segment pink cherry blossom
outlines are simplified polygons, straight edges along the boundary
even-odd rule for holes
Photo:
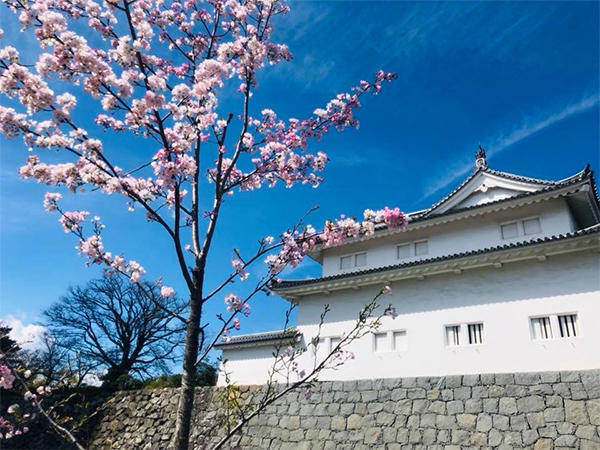
[[[10,368],[5,365],[0,365],[0,388],[9,389],[11,389],[15,379],[15,377]]]
[[[173,288],[171,287],[166,286],[162,286],[161,289],[161,295],[162,297],[171,298],[174,296],[175,292]]]

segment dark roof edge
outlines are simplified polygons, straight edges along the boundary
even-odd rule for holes
[[[280,340],[288,340],[296,337],[301,333],[296,329],[289,329],[285,330],[282,330],[249,334],[234,336],[226,341],[223,339],[214,345],[214,348],[220,348],[248,344],[254,344],[264,342],[268,342]]]
[[[540,244],[548,243],[594,234],[600,232],[600,223],[588,228],[568,233],[543,238],[539,238],[526,241],[487,248],[458,253],[415,261],[359,271],[326,277],[303,280],[284,280],[272,287],[275,292],[281,289],[303,286],[356,277],[377,273],[407,268],[478,255],[519,248]]]
[[[584,177],[581,176],[588,174],[590,165],[588,163],[584,168],[584,169],[562,180],[555,181],[538,179],[525,176],[517,175],[492,169],[487,166],[475,169],[467,178],[448,194],[425,210],[421,217],[429,216],[435,209],[437,209],[448,201],[453,197],[479,173],[485,173],[509,180],[514,181],[545,185],[549,187],[559,186],[564,184],[568,184],[575,179]]]

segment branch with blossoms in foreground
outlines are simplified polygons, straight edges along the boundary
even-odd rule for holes
[[[268,237],[259,241],[259,247],[256,252],[251,258],[244,260],[235,248],[236,257],[232,260],[233,272],[214,290],[203,300],[206,301],[215,295],[237,279],[241,281],[247,280],[249,267],[263,256],[268,255],[265,261],[269,266],[268,274],[260,278],[248,295],[244,298],[239,297],[233,292],[225,296],[225,303],[227,311],[231,314],[227,317],[218,313],[217,318],[221,323],[221,327],[215,334],[211,343],[197,361],[196,365],[202,364],[208,353],[220,339],[228,342],[230,333],[241,329],[240,316],[250,316],[250,301],[260,292],[270,294],[270,289],[276,286],[279,281],[278,277],[288,266],[297,267],[308,253],[315,250],[318,245],[328,246],[344,242],[348,239],[373,234],[377,225],[384,225],[391,229],[401,229],[407,225],[409,219],[398,208],[392,209],[386,208],[378,211],[366,210],[364,214],[364,220],[359,222],[352,218],[343,218],[333,221],[328,221],[322,232],[316,232],[311,225],[303,226],[303,220],[317,208],[312,208],[292,229],[287,231],[280,236],[280,242],[274,243],[274,237]],[[278,253],[272,252],[279,249]]]
[[[304,389],[304,399],[309,400],[312,394],[312,389],[317,382],[319,374],[324,370],[337,370],[350,360],[355,360],[355,354],[346,348],[357,340],[378,330],[384,317],[397,318],[397,312],[391,304],[378,314],[375,312],[380,309],[379,298],[392,293],[390,286],[385,286],[359,313],[356,323],[348,332],[342,335],[339,343],[319,361],[317,354],[321,337],[321,329],[330,310],[327,304],[320,318],[316,334],[306,346],[301,346],[289,339],[281,339],[275,344],[274,359],[266,384],[254,397],[241,401],[238,388],[232,381],[231,374],[224,369],[226,385],[222,400],[225,401],[227,414],[225,425],[227,429],[225,436],[211,450],[219,450],[225,445],[251,420],[272,404],[294,390]],[[303,368],[300,364],[300,358],[310,354],[314,355],[312,368]],[[288,329],[293,307],[287,311],[284,329]],[[292,382],[292,377],[297,379]],[[282,384],[281,379],[285,380]]]
[[[282,120],[270,109],[261,107],[261,117],[252,117],[259,72],[269,66],[293,59],[287,46],[273,41],[275,18],[288,12],[289,7],[278,0],[137,1],[53,0],[2,0],[16,14],[25,31],[32,30],[42,50],[36,61],[23,61],[15,47],[0,48],[0,91],[10,102],[0,107],[0,131],[9,139],[21,137],[33,153],[21,170],[21,176],[52,186],[65,187],[74,193],[86,189],[125,196],[128,209],[141,208],[150,222],[159,224],[172,242],[179,269],[189,291],[189,316],[183,369],[181,401],[178,408],[175,448],[188,449],[193,399],[193,382],[204,303],[212,296],[204,291],[208,259],[225,199],[236,192],[284,184],[287,188],[301,183],[317,187],[329,158],[323,152],[307,153],[308,143],[321,140],[328,132],[360,126],[355,115],[365,94],[378,94],[384,84],[394,80],[395,74],[381,71],[352,90],[337,95],[307,118]],[[317,245],[334,245],[344,239],[374,232],[371,220],[354,221],[342,218],[326,225],[320,237],[312,230],[287,232],[268,246],[279,245],[255,260],[268,256],[269,276],[275,276],[288,266],[295,267],[306,253]],[[105,251],[98,230],[86,238],[80,228],[89,215],[87,211],[62,212],[63,225],[79,237],[78,249],[90,264],[100,264],[138,284],[145,270],[135,261],[126,261]],[[137,163],[130,168],[124,151],[109,148],[102,132],[145,138],[142,145],[133,146]],[[219,113],[219,97],[228,79],[238,78],[239,115]],[[201,199],[210,206],[208,211],[201,211],[200,184],[207,179],[214,189],[211,198]],[[236,277],[242,277],[251,259],[235,258]],[[85,112],[93,114],[83,127],[76,108],[86,98]],[[47,150],[58,150],[60,162],[42,160]],[[384,211],[382,220],[395,218],[402,223],[401,214]],[[230,285],[227,276],[222,285]]]
[[[62,387],[67,383],[71,374],[69,370],[52,386],[38,379],[34,380],[38,386],[33,388],[27,384],[26,380],[34,377],[31,370],[24,367],[15,367],[10,360],[11,355],[24,345],[32,341],[25,341],[14,344],[0,356],[0,391],[5,390],[22,397],[24,404],[30,404],[37,413],[42,416],[45,420],[56,433],[79,450],[85,450],[72,432],[60,424],[60,419],[56,417],[54,410],[69,401],[73,395],[55,403],[47,409],[44,405],[44,401],[53,391]],[[0,439],[9,439],[30,432],[27,424],[36,418],[36,413],[28,413],[21,410],[20,404],[11,404],[6,411],[11,418],[0,416]]]

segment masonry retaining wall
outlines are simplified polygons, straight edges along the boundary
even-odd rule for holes
[[[475,375],[330,382],[319,382],[312,390],[312,396],[307,401],[304,391],[290,393],[252,421],[241,436],[235,438],[233,445],[243,449],[395,450],[410,449],[557,449],[600,449],[600,370],[586,371]],[[165,449],[173,434],[178,396],[176,389],[161,390],[118,393],[105,403],[91,440],[92,448],[131,449]],[[197,449],[209,448],[223,432],[223,389],[219,388],[198,388],[192,440]],[[250,402],[261,389],[245,387],[239,391],[243,401]]]

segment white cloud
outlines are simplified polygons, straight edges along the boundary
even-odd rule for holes
[[[25,324],[20,320],[12,316],[7,316],[7,318],[1,321],[5,325],[6,325],[12,329],[9,336],[14,340],[21,345],[22,348],[29,349],[35,349],[41,347],[41,337],[45,331],[45,327],[34,324]]]
[[[582,97],[579,101],[570,103],[555,110],[529,116],[523,119],[519,124],[504,132],[499,133],[495,136],[483,142],[486,149],[487,157],[489,158],[502,152],[511,146],[557,123],[598,106],[600,102],[600,92],[595,94]],[[466,156],[453,164],[449,164],[445,172],[436,177],[436,181],[425,190],[424,197],[428,197],[451,183],[459,177],[469,172],[473,167],[473,158]],[[465,155],[470,155],[474,152],[460,151]]]

